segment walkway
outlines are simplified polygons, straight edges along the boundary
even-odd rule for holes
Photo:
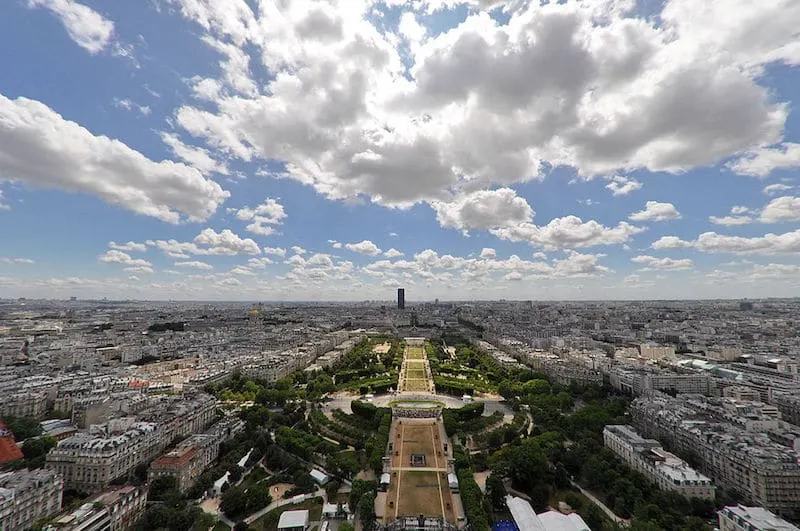
[[[572,480],[569,480],[573,487],[578,489],[581,493],[603,511],[609,519],[618,524],[627,524],[629,521],[616,515],[613,511],[591,493]]]
[[[276,508],[286,505],[292,505],[318,497],[325,499],[325,489],[319,489],[313,493],[295,496],[291,498],[278,500],[274,501],[265,507],[247,517],[243,520],[245,523],[250,524],[267,513]]]

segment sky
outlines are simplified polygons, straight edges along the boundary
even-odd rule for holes
[[[800,4],[795,0],[567,0],[556,2],[509,0],[144,0],[8,0],[0,3],[0,297],[190,300],[391,300],[397,287],[405,287],[407,301],[485,299],[666,299],[800,296],[800,119],[794,105],[800,94]]]

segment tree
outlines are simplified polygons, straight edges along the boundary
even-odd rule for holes
[[[239,521],[234,525],[233,530],[234,531],[248,531],[249,527],[245,522],[241,521]]]
[[[367,528],[371,527],[371,524],[375,517],[374,507],[375,497],[375,491],[369,491],[362,496],[358,506],[358,512],[362,527]]]
[[[148,498],[155,501],[163,501],[168,494],[177,489],[177,482],[175,477],[170,475],[165,476],[160,476],[156,478],[151,482],[148,494]]]
[[[492,506],[492,509],[496,512],[502,512],[505,508],[505,502],[506,490],[502,480],[499,474],[493,473],[489,475],[486,481],[486,492]]]
[[[332,502],[336,496],[340,487],[340,482],[336,480],[331,480],[325,487],[328,502]]]
[[[271,503],[272,499],[269,490],[269,486],[264,483],[258,483],[247,491],[247,513],[251,514],[265,507]]]
[[[349,507],[351,512],[355,513],[357,511],[361,498],[368,492],[377,490],[377,484],[375,481],[361,480],[357,479],[352,482],[349,500]]]
[[[246,512],[248,503],[247,496],[243,488],[237,486],[229,489],[224,493],[220,504],[220,508],[229,518],[233,519],[244,514]]]
[[[239,465],[233,465],[229,470],[230,474],[229,479],[232,483],[236,483],[242,478],[243,470]]]
[[[216,525],[217,519],[213,514],[207,513],[204,511],[200,511],[197,515],[194,521],[193,526],[194,531],[206,531]]]
[[[338,531],[354,531],[355,529],[353,525],[349,522],[345,521],[347,522],[341,522],[338,526]]]
[[[37,419],[30,417],[21,417],[7,416],[2,420],[11,431],[18,442],[41,435],[43,431]]]

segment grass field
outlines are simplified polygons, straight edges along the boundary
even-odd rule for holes
[[[310,512],[310,521],[319,521],[321,517],[322,507],[322,498],[314,498],[298,504],[290,505],[285,505],[272,510],[250,524],[248,529],[263,531],[277,531],[277,527],[280,516],[283,512],[293,510],[301,510],[308,509]]]
[[[427,379],[406,379],[403,383],[403,387],[401,390],[412,392],[421,392],[429,390],[429,383]]]
[[[424,351],[423,347],[408,346],[406,350],[406,358],[413,360],[420,360],[424,359]]]
[[[422,368],[407,368],[405,374],[408,379],[426,379],[426,371]]]

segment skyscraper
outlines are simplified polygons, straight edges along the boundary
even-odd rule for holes
[[[397,293],[397,308],[402,311],[405,307],[405,297],[404,288],[398,288]]]

